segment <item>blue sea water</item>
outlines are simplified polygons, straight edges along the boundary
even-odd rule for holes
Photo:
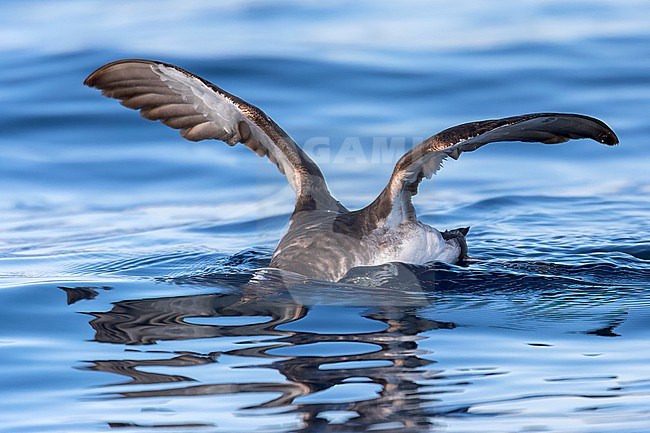
[[[239,1],[220,2],[32,1],[5,0],[0,5],[0,425],[2,432],[195,432],[426,432],[650,432],[650,172],[647,137],[650,133],[650,4],[640,0],[563,1],[535,0],[504,5],[474,0],[389,2]],[[441,229],[469,226],[470,265],[391,266],[360,270],[339,284],[284,279],[265,268],[292,210],[292,194],[274,166],[240,146],[231,148],[219,142],[186,143],[175,131],[146,120],[81,84],[88,74],[106,62],[129,57],[160,59],[181,66],[262,108],[307,149],[321,167],[335,196],[351,208],[364,206],[381,190],[401,152],[443,128],[467,121],[544,111],[584,113],[605,120],[617,133],[622,144],[612,149],[587,140],[552,146],[526,143],[498,143],[449,161],[434,179],[423,183],[415,200],[420,219]]]

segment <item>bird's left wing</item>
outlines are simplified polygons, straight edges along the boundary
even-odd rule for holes
[[[320,169],[292,139],[269,117],[260,109],[227,92],[206,80],[174,65],[150,60],[127,59],[106,64],[91,74],[83,84],[100,89],[105,96],[117,99],[126,107],[139,110],[142,116],[151,120],[158,120],[172,128],[181,130],[181,134],[186,140],[196,141],[208,139],[222,140],[232,146],[240,142],[261,156],[267,156],[287,178],[288,182],[296,193],[296,211],[317,209],[338,210],[344,209],[330,194]]]

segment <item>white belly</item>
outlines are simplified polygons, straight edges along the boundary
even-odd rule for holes
[[[367,265],[376,265],[394,261],[415,264],[422,264],[433,261],[439,261],[452,263],[457,260],[461,252],[460,246],[454,242],[448,242],[444,239],[439,231],[418,221],[401,224],[396,227],[374,233],[374,239],[370,239],[368,247],[377,250],[371,256],[371,262]]]

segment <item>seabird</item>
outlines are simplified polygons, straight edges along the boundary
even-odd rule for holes
[[[122,105],[137,110],[147,119],[158,120],[172,128],[179,129],[182,137],[191,141],[215,139],[233,146],[240,142],[260,156],[266,156],[286,177],[297,197],[288,230],[275,249],[270,263],[271,267],[322,280],[338,281],[353,267],[371,266],[392,262],[419,264],[435,261],[455,263],[465,259],[467,251],[465,236],[469,228],[441,232],[419,221],[411,199],[417,193],[420,182],[436,173],[446,157],[457,159],[461,153],[471,151],[491,142],[539,142],[547,144],[561,143],[573,139],[588,138],[610,146],[618,144],[618,137],[603,121],[580,114],[539,113],[466,123],[446,129],[430,137],[403,155],[398,161],[386,186],[373,202],[363,209],[350,211],[333,197],[317,164],[269,117],[262,110],[227,92],[208,81],[174,65],[156,61],[129,59],[109,63],[96,70],[85,80],[84,84],[101,90],[103,95],[120,100]]]

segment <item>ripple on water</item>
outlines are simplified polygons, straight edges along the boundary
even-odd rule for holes
[[[428,13],[429,3],[411,0],[396,7],[389,2],[228,2],[215,7],[197,1],[173,8],[141,2],[126,9],[121,2],[36,4],[7,0],[0,3],[4,34],[0,41],[1,133],[0,140],[0,413],[7,432],[137,431],[292,432],[440,431],[459,432],[547,431],[585,433],[650,431],[650,375],[648,371],[650,251],[647,152],[650,57],[647,7],[636,0],[581,2],[536,0],[498,9],[488,2],[463,2]],[[526,112],[561,111],[592,114],[612,124],[622,143],[611,149],[583,140],[552,147],[527,143],[495,144],[446,163],[439,176],[423,185],[414,200],[421,219],[440,228],[470,227],[470,260],[465,266],[392,264],[352,270],[337,284],[267,270],[273,249],[289,221],[293,193],[275,167],[244,149],[210,141],[189,144],[173,131],[139,117],[80,84],[92,68],[121,57],[157,57],[196,72],[261,107],[303,145],[322,168],[335,195],[346,204],[363,207],[382,189],[400,153],[424,137],[453,124]]]

